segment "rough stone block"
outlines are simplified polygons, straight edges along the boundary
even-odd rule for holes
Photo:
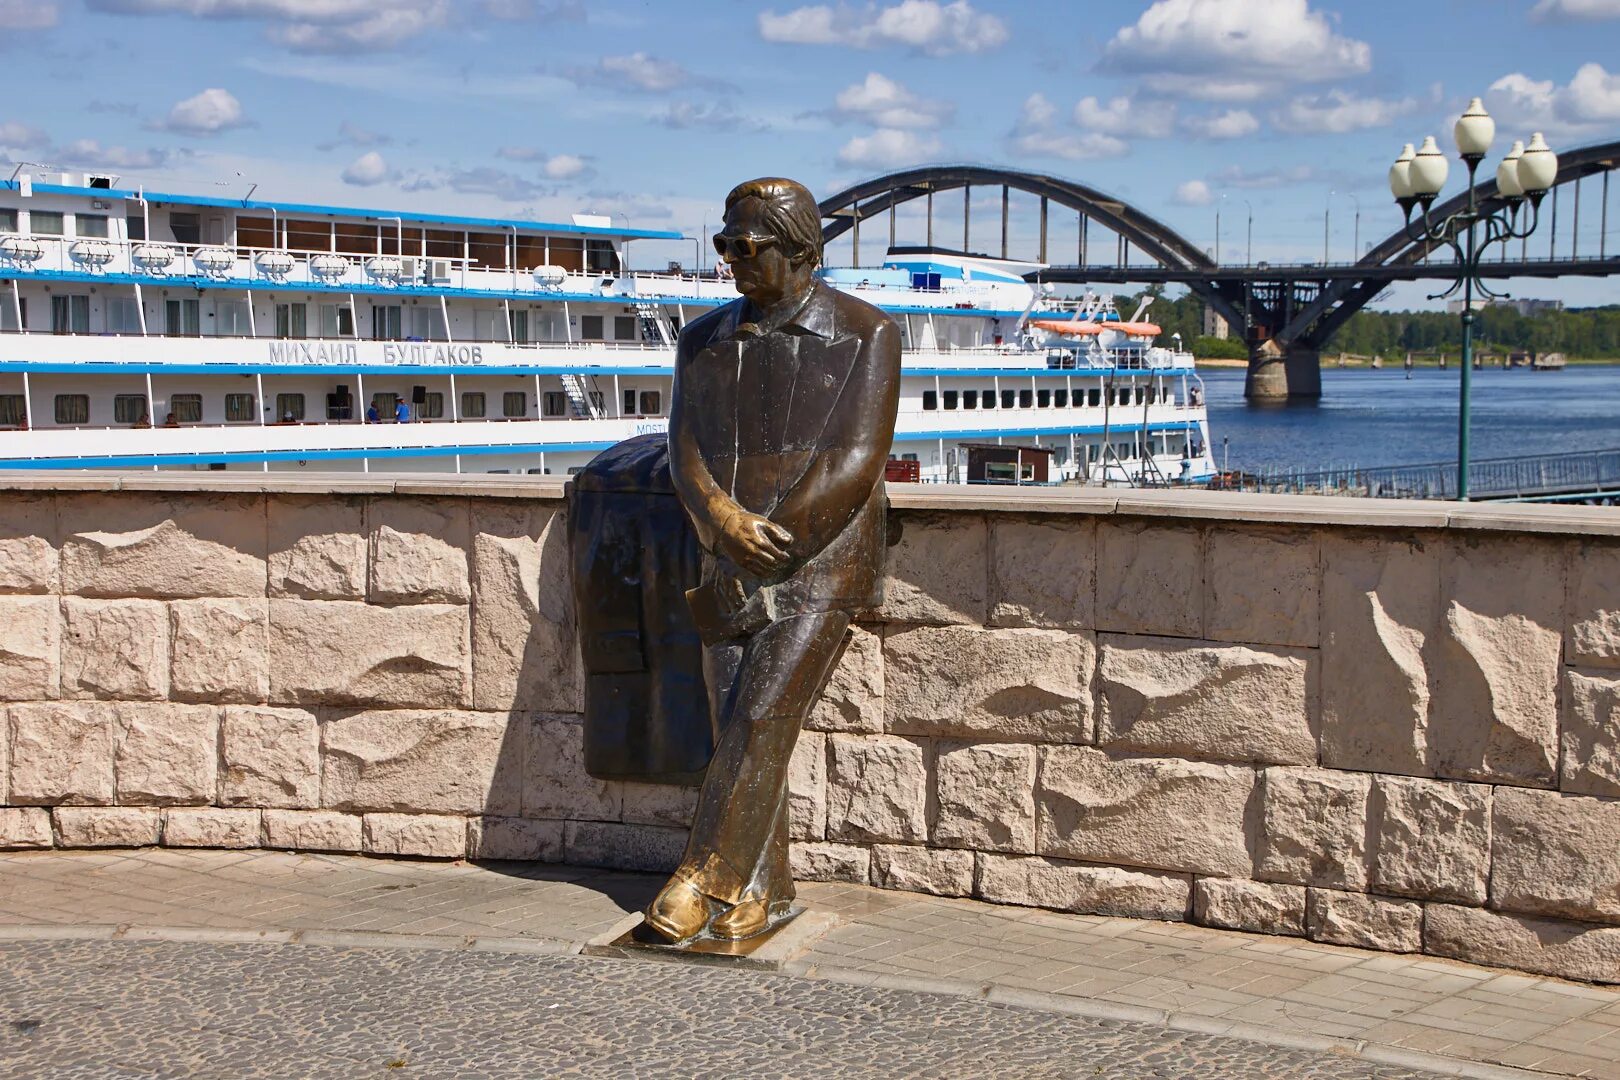
[[[788,785],[789,834],[794,840],[820,840],[825,837],[827,820],[826,737],[822,732],[806,731],[800,733],[789,764]]]
[[[468,822],[468,858],[475,859],[558,862],[564,857],[564,824],[559,821],[541,821],[512,817],[473,817]]]
[[[964,744],[940,743],[937,750],[935,777],[937,814],[933,832],[934,844],[992,851],[1031,853],[1035,850],[1035,780],[1038,748],[1025,744]]]
[[[1194,921],[1202,925],[1254,933],[1297,936],[1305,935],[1306,891],[1305,887],[1232,879],[1200,878],[1194,882],[1193,899]]]
[[[885,685],[881,627],[873,628],[851,625],[845,646],[823,692],[806,721],[805,727],[812,730],[875,734],[883,730]]]
[[[1608,923],[1620,923],[1620,801],[1505,787],[1495,788],[1493,807],[1490,906],[1499,910],[1550,915]]]
[[[223,805],[286,808],[314,808],[320,801],[320,777],[319,728],[314,714],[300,709],[234,706],[223,709],[221,721],[220,762],[220,800]]]
[[[916,741],[890,736],[858,736],[835,734],[828,736],[829,758],[827,809],[828,834],[831,839],[864,842],[920,843],[926,839],[927,771],[924,748]]]
[[[1386,894],[1476,904],[1485,903],[1491,844],[1491,787],[1484,785],[1446,782],[1383,775],[1376,778],[1371,802],[1374,833],[1373,890]]]
[[[265,701],[269,692],[267,649],[268,604],[264,599],[205,599],[175,602],[170,605],[172,642],[170,693],[177,700],[249,704]]]
[[[1096,621],[1099,630],[1200,638],[1203,619],[1203,566],[1201,529],[1184,526],[1108,520],[1098,524],[1097,593]]]
[[[436,858],[462,858],[466,855],[467,827],[466,819],[452,816],[387,813],[366,813],[363,818],[363,851],[369,854],[402,855]]]
[[[900,539],[888,552],[883,617],[886,621],[933,624],[984,624],[988,613],[988,528],[985,518],[963,514],[903,514],[892,515],[890,528],[900,527]]]
[[[156,809],[123,807],[79,807],[61,806],[52,810],[56,833],[63,848],[102,847],[145,847],[157,845],[161,834],[161,811]]]
[[[216,800],[219,710],[205,706],[160,703],[138,704],[120,703],[114,706],[117,738],[114,760],[117,802],[126,805],[208,804]]]
[[[1002,626],[1026,626],[1075,629],[1096,628],[1096,526],[1094,518],[1025,519],[997,517],[991,521],[990,550],[991,624]]]
[[[1164,758],[1117,758],[1090,747],[1044,747],[1037,796],[1039,810],[1038,851],[1044,855],[1217,876],[1250,877],[1253,866],[1246,840],[1249,830],[1247,806],[1256,781],[1253,769]]]
[[[688,833],[686,829],[612,822],[568,821],[565,832],[565,862],[575,865],[634,871],[668,873],[679,864],[685,849]]]
[[[257,848],[262,842],[261,811],[256,809],[199,808],[171,808],[164,812],[163,840],[164,846],[236,849]]]
[[[1097,650],[1090,634],[1048,629],[987,629],[949,626],[889,630],[884,639],[885,673],[884,699],[885,727],[890,733],[1049,742],[1089,742],[1092,728],[1091,675]]]
[[[1560,787],[1565,792],[1620,798],[1620,675],[1605,671],[1568,668],[1565,672]]]
[[[103,698],[123,700],[163,700],[169,691],[170,645],[169,617],[164,603],[146,600],[91,600],[69,597],[62,599],[61,672],[63,696],[73,698]]]
[[[311,851],[358,852],[362,846],[362,818],[358,815],[321,811],[266,809],[263,813],[265,847],[276,849]]]
[[[1428,736],[1429,674],[1424,652],[1438,613],[1438,561],[1432,546],[1391,536],[1370,540],[1328,534],[1322,541],[1321,663],[1322,677],[1321,763],[1332,768],[1427,775],[1434,772]]]
[[[479,709],[522,709],[578,713],[583,707],[583,679],[575,625],[565,513],[551,506],[504,502],[476,505],[473,518],[472,559],[474,702]]]
[[[1165,874],[1110,866],[1095,866],[1064,862],[1037,856],[1010,856],[985,853],[978,856],[978,877],[975,895],[984,900],[1089,914],[1185,921],[1190,902],[1191,878],[1184,875]]]
[[[419,813],[517,815],[520,806],[525,716],[510,721],[507,714],[443,710],[431,711],[366,711],[328,720],[321,729],[322,807],[341,810]]]
[[[268,592],[271,597],[329,600],[357,600],[365,598],[367,585],[367,541],[364,497],[273,495],[268,497],[269,543]]]
[[[267,529],[263,496],[222,493],[168,495],[144,491],[139,493],[84,493],[60,500],[62,589],[65,593],[102,597],[193,598],[213,596],[263,597],[267,579]]]
[[[31,849],[51,848],[53,841],[50,812],[42,807],[0,808],[0,850]]]
[[[469,699],[468,610],[465,606],[427,605],[384,607],[345,601],[271,600],[270,605],[270,648],[271,700],[278,704],[317,704],[430,708],[463,706]]]
[[[626,823],[670,826],[689,829],[695,814],[700,788],[667,784],[624,781],[616,783],[621,800],[620,820]]]
[[[799,881],[844,882],[859,884],[868,884],[871,857],[869,848],[857,845],[822,842],[794,842],[790,849],[790,866],[793,877]]]
[[[1569,581],[1570,618],[1568,627],[1567,662],[1597,667],[1620,668],[1620,545],[1612,540],[1592,538],[1581,542],[1572,552]]]
[[[1450,541],[1441,558],[1442,619],[1434,641],[1431,684],[1430,735],[1439,776],[1550,787],[1554,785],[1557,760],[1557,697],[1562,648],[1564,579],[1562,549],[1554,543],[1520,537],[1505,540],[1466,537]]]
[[[7,597],[0,597],[0,701],[34,701],[56,699],[60,683],[59,618],[60,604],[55,597]]]
[[[585,770],[582,720],[579,716],[539,714],[531,717],[527,728],[528,740],[523,774],[522,805],[523,817],[615,821],[620,820],[622,790],[619,785],[593,778]]]
[[[1609,928],[1545,919],[1504,915],[1476,908],[1431,904],[1427,906],[1424,930],[1424,952],[1472,963],[1514,968],[1558,978],[1620,984],[1620,928]]]
[[[370,500],[367,513],[370,536],[371,579],[368,597],[376,603],[466,603],[471,595],[468,568],[470,544],[470,509],[466,500],[454,498],[417,498],[386,496]]]
[[[1368,805],[1371,780],[1366,775],[1311,768],[1268,768],[1262,772],[1263,796],[1257,874],[1264,878],[1301,885],[1317,885],[1353,891],[1365,891],[1368,880]]]
[[[1320,598],[1320,571],[1317,535],[1303,531],[1277,531],[1248,529],[1211,529],[1206,541],[1205,576],[1205,635],[1213,640],[1315,648],[1319,642],[1318,610]]]
[[[112,706],[100,703],[60,703],[15,705],[10,708],[9,801],[16,804],[103,804],[112,802],[114,790],[113,748],[115,740]]]
[[[1301,651],[1199,643],[1170,638],[1106,635],[1101,639],[1099,744],[1167,755],[1304,765],[1317,761],[1317,739],[1312,723],[1315,673],[1313,654]]]
[[[6,496],[6,512],[0,516],[0,593],[49,593],[55,591],[58,583],[58,553],[55,541],[57,534],[55,497],[47,494],[35,495],[9,491]]]
[[[1386,900],[1362,894],[1311,888],[1308,892],[1306,925],[1309,937],[1313,940],[1333,944],[1392,952],[1416,952],[1422,949],[1423,906],[1416,902]]]
[[[881,888],[926,893],[944,896],[967,896],[972,894],[974,882],[974,853],[962,850],[945,850],[917,847],[877,845],[871,849],[871,883]]]

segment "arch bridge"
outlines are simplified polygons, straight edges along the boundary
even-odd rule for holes
[[[1000,188],[1000,256],[1009,257],[1010,194],[1015,190],[1039,198],[1038,261],[1047,266],[1028,277],[1053,283],[1178,283],[1186,286],[1235,329],[1242,326],[1251,357],[1247,390],[1250,398],[1311,397],[1320,396],[1320,349],[1346,320],[1394,280],[1453,278],[1454,262],[1429,258],[1436,251],[1397,232],[1372,247],[1359,261],[1343,264],[1221,264],[1166,224],[1118,198],[1078,182],[1042,174],[971,165],[940,165],[904,170],[862,182],[821,201],[824,242],[851,234],[853,261],[858,263],[863,224],[888,214],[887,245],[895,246],[897,207],[923,199],[927,246],[935,246],[935,195],[961,189],[961,251],[971,250],[973,188]],[[1561,153],[1559,173],[1540,211],[1550,239],[1547,257],[1530,257],[1526,246],[1515,260],[1506,249],[1481,272],[1493,278],[1620,274],[1620,259],[1606,249],[1609,175],[1620,161],[1620,142],[1608,142]],[[1598,253],[1582,255],[1578,249],[1581,181],[1596,176],[1602,176]],[[1049,232],[1053,204],[1077,214],[1076,263],[1058,266],[1052,259]],[[1557,254],[1559,189],[1573,184],[1573,236],[1567,256]],[[1090,236],[1093,224],[1113,236],[1113,259],[1106,261],[1089,258],[1098,246]],[[1475,197],[1489,210],[1502,206],[1493,177],[1475,187]],[[1442,218],[1466,205],[1466,191],[1432,208],[1431,217]],[[1138,253],[1148,261],[1131,261]]]

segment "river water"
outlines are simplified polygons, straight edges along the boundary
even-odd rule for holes
[[[1223,439],[1229,439],[1230,468],[1250,471],[1269,469],[1312,471],[1348,466],[1366,467],[1456,461],[1459,370],[1416,369],[1409,380],[1399,367],[1381,370],[1324,368],[1322,397],[1317,403],[1250,407],[1243,398],[1243,369],[1202,369],[1216,468],[1223,466]],[[1472,459],[1620,448],[1620,365],[1570,367],[1560,371],[1477,369],[1472,380]]]

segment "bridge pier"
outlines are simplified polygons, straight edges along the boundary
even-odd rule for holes
[[[1282,402],[1320,399],[1321,393],[1320,355],[1315,348],[1292,346],[1285,351],[1271,342],[1266,342],[1252,349],[1245,384],[1245,397],[1252,403]]]

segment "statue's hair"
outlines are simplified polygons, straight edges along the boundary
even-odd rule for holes
[[[822,247],[821,217],[819,207],[810,191],[800,183],[785,178],[765,177],[745,182],[732,189],[725,201],[725,209],[728,213],[736,203],[747,198],[759,198],[764,205],[763,217],[772,233],[778,237],[788,255],[796,261],[808,260],[812,268],[821,265],[823,252]]]

